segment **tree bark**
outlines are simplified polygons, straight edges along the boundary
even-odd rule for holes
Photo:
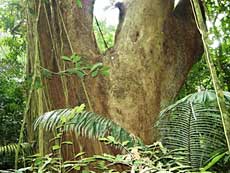
[[[155,1],[147,0],[143,1],[133,0],[128,6],[125,19],[120,32],[117,37],[117,41],[112,55],[108,53],[108,57],[113,57],[112,63],[110,63],[112,67],[109,79],[109,88],[108,103],[109,113],[113,119],[131,132],[140,137],[147,143],[151,143],[156,137],[157,133],[153,127],[154,123],[158,117],[159,112],[161,108],[166,106],[175,98],[184,82],[190,69],[202,52],[202,46],[199,33],[196,27],[189,1],[182,4],[183,15],[174,13],[172,1],[165,0]]]
[[[137,0],[133,0],[125,2],[126,7],[125,18],[116,38],[116,42],[113,48],[107,51],[105,55],[100,55],[93,32],[93,10],[94,0],[82,0],[83,8],[77,7],[75,0],[51,0],[46,4],[42,3],[38,26],[40,58],[42,68],[48,69],[55,72],[69,68],[73,65],[61,60],[61,55],[70,55],[74,52],[92,62],[96,62],[100,61],[111,67],[110,76],[106,77],[86,78],[84,81],[95,112],[101,114],[110,118],[135,135],[141,137],[145,143],[150,143],[157,139],[157,131],[153,128],[161,108],[166,106],[173,101],[183,84],[190,69],[202,52],[202,46],[201,39],[194,20],[189,0],[184,0],[185,2],[181,4],[180,11],[173,11],[173,1],[165,0],[147,0],[143,1]],[[80,80],[76,77],[67,77],[54,76],[47,78],[43,77],[43,94],[44,106],[44,111],[60,108],[75,106],[81,103],[87,103]],[[40,6],[38,1],[36,7]]]

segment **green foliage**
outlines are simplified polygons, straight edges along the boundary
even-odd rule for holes
[[[211,168],[224,157],[226,156],[228,152],[226,152],[219,154],[218,152],[218,154],[213,156],[211,159],[212,160],[208,162],[206,166],[200,169],[201,171],[205,171]],[[225,170],[227,170],[226,168]]]
[[[99,158],[99,156],[88,157],[84,157],[84,152],[76,154],[74,160],[68,161],[64,161],[62,157],[62,145],[70,145],[74,144],[70,141],[62,141],[62,137],[65,131],[72,131],[77,129],[77,133],[83,135],[91,137],[95,137],[104,136],[110,134],[117,134],[118,131],[121,134],[117,138],[121,137],[122,140],[125,134],[127,139],[131,139],[125,131],[117,125],[111,121],[104,118],[98,116],[92,113],[86,112],[84,111],[85,105],[82,105],[70,110],[59,110],[47,113],[39,118],[35,123],[35,129],[38,125],[45,130],[52,131],[55,127],[57,135],[50,141],[54,140],[56,141],[52,147],[52,153],[44,156],[37,154],[29,158],[30,166],[25,169],[25,171],[40,172],[68,172],[72,170],[81,170],[84,172],[93,172],[89,170],[92,164],[93,164],[99,160],[108,160],[108,155],[105,154]],[[115,141],[114,137],[109,136],[107,140],[107,138],[100,139],[106,141],[108,142],[106,143],[119,145],[120,143]],[[119,146],[124,147],[129,143],[126,141]],[[95,134],[98,132],[100,134]],[[96,126],[101,128],[94,127]]]
[[[24,8],[21,4],[21,1],[19,0],[1,0],[0,20],[1,31],[19,37],[23,36],[25,32],[24,19],[23,12]]]
[[[151,145],[145,146],[128,147],[124,146],[125,153],[121,155],[117,155],[115,156],[106,154],[93,156],[93,158],[95,158],[97,162],[96,167],[99,171],[100,172],[108,172],[112,171],[116,172],[120,170],[113,166],[118,165],[123,166],[123,171],[124,173],[129,172],[164,172],[174,173],[183,172],[190,172],[191,168],[180,163],[180,158],[173,157],[173,154],[178,153],[178,149],[170,152],[165,148],[163,146],[159,141]],[[112,139],[108,139],[109,142]]]
[[[0,45],[5,53],[5,54],[0,57],[0,127],[1,125],[0,131],[1,137],[0,141],[0,145],[9,144],[7,143],[16,142],[18,136],[22,115],[24,104],[23,83],[23,71],[22,73],[23,65],[19,58],[22,53],[18,54],[17,49],[10,49],[13,47],[17,48],[16,45],[20,48],[22,45],[11,37],[7,37],[2,39]]]
[[[73,54],[73,55],[69,57],[67,56],[62,56],[62,59],[65,61],[71,62],[74,64],[74,68],[69,68],[63,71],[61,71],[57,73],[52,72],[46,69],[43,69],[43,76],[50,77],[50,75],[54,74],[57,75],[75,75],[82,79],[83,78],[88,76],[95,77],[99,75],[100,74],[104,76],[108,76],[109,74],[109,67],[103,65],[103,63],[99,62],[92,64],[88,63],[85,59],[75,54]]]
[[[157,125],[159,129],[161,136],[161,140],[165,147],[169,149],[176,149],[180,148],[185,150],[185,157],[183,161],[186,164],[198,169],[208,162],[213,153],[222,150],[227,150],[226,142],[222,125],[221,118],[216,99],[216,94],[212,91],[205,91],[192,94],[178,101],[161,112],[160,118]],[[226,103],[228,108],[230,108],[230,93],[225,92],[225,97]]]
[[[120,164],[117,157],[106,154],[89,157],[84,157],[84,153],[77,153],[73,160],[69,161],[64,161],[62,155],[62,145],[70,145],[74,144],[70,141],[62,141],[64,133],[70,131],[75,131],[75,133],[92,138],[99,138],[108,144],[112,145],[116,145],[117,147],[124,148],[127,146],[133,146],[136,144],[141,144],[140,140],[134,137],[128,133],[122,128],[110,120],[99,116],[94,113],[84,111],[85,105],[81,105],[76,107],[72,109],[66,109],[49,112],[39,117],[35,123],[35,129],[39,126],[45,131],[56,131],[56,136],[50,141],[55,141],[55,144],[51,148],[53,152],[45,156],[37,154],[33,156],[28,159],[30,166],[23,169],[17,170],[23,172],[27,171],[38,172],[68,172],[72,170],[80,170],[84,172],[94,172],[89,170],[92,168],[94,169],[95,164],[97,168],[107,170],[111,169],[101,164],[105,162],[112,162],[112,164]],[[113,135],[116,137],[109,136],[107,135]],[[126,158],[124,155],[124,159]],[[130,159],[130,163],[132,162]]]
[[[133,147],[128,147],[126,143],[121,143],[114,140],[115,138],[109,135],[108,138],[102,138],[107,144],[111,144],[116,143],[116,145],[120,145],[124,150],[125,153],[114,156],[106,153],[87,157],[84,152],[79,153],[75,155],[74,159],[69,161],[63,161],[61,157],[56,157],[51,153],[44,156],[40,156],[39,154],[29,157],[30,166],[20,169],[21,172],[27,171],[36,172],[61,172],[69,172],[74,170],[84,172],[90,173],[101,172],[107,173],[108,172],[120,172],[122,167],[123,173],[130,172],[165,172],[171,173],[186,172],[190,172],[191,168],[180,163],[181,158],[172,156],[181,151],[180,150],[168,151],[159,141],[151,145],[147,146],[142,145]]]
[[[130,141],[129,145],[132,146],[136,144],[137,143],[141,143],[139,139],[130,134],[124,129],[112,121],[108,119],[91,112],[88,112],[84,111],[80,113],[74,111],[74,117],[69,121],[65,125],[64,130],[67,131],[72,131],[80,135],[92,138],[99,138],[109,136],[114,136],[116,140],[122,142],[126,141]],[[59,109],[61,110],[57,110],[50,112],[46,113],[38,118],[35,123],[35,130],[39,125],[43,130],[47,131],[51,131],[54,130],[59,126],[60,126],[63,121],[63,119],[67,118],[72,115],[73,115],[72,109]]]
[[[0,147],[0,155],[2,156],[11,155],[15,153],[17,146],[17,144],[7,144],[9,145],[1,146]],[[32,145],[28,143],[22,143],[20,147],[20,150],[24,153],[30,153],[31,155],[32,151]]]
[[[38,126],[45,131],[50,131],[57,130],[57,136],[53,139],[60,141],[52,146],[52,153],[43,157],[39,155],[35,155],[31,160],[32,166],[28,167],[29,171],[44,172],[68,172],[72,170],[77,170],[83,172],[93,172],[97,171],[102,172],[116,172],[120,170],[120,166],[122,166],[124,170],[123,172],[145,172],[149,171],[154,172],[161,172],[167,171],[172,173],[175,172],[187,172],[192,168],[189,166],[184,166],[181,162],[181,150],[177,150],[169,151],[165,148],[159,142],[149,146],[143,145],[141,141],[137,138],[128,133],[122,128],[110,120],[90,112],[83,111],[85,105],[71,109],[65,109],[49,112],[39,117],[35,123],[35,130]],[[76,154],[75,159],[68,161],[64,161],[60,153],[62,145],[72,145],[72,142],[68,141],[61,141],[62,135],[65,131],[73,131],[77,134],[95,139],[95,137],[109,145],[115,146],[123,150],[124,154],[115,156],[108,154],[104,154],[85,157],[84,152]],[[175,157],[175,155],[179,155],[180,157]]]
[[[81,0],[76,0],[76,3],[79,8],[82,8],[82,4]]]
[[[230,21],[229,14],[230,16],[230,5],[228,2],[211,0],[207,0],[206,3],[207,10],[209,19],[209,25],[211,25],[209,28],[210,41],[217,44],[213,44],[212,54],[216,65],[217,71],[221,80],[221,84],[223,89],[229,91],[230,89],[230,36],[230,29],[229,25]]]
[[[10,79],[8,79],[0,74],[0,127],[1,125],[0,131],[1,137],[0,141],[0,145],[2,145],[17,141],[18,134],[19,134],[20,123],[22,116],[22,112],[24,104],[24,100],[22,88],[22,84],[14,80]]]
[[[226,1],[205,0],[206,9],[207,15],[207,22],[209,39],[211,47],[210,48],[211,52],[210,53],[213,61],[219,78],[221,82],[220,84],[223,90],[230,91],[230,29],[229,25],[230,21],[229,14],[230,16],[230,4]],[[198,87],[209,89],[213,89],[212,82],[208,67],[205,62],[204,57],[198,61],[196,65],[193,66],[183,87],[181,90],[178,98],[184,98],[187,94],[196,92]]]
[[[15,145],[10,143],[17,143],[24,105],[24,88],[23,79],[24,73],[23,73],[25,58],[25,49],[26,49],[24,36],[25,34],[25,28],[24,21],[22,13],[23,8],[20,4],[20,0],[1,0],[0,21],[0,85],[0,132],[1,136],[0,143],[0,161],[0,169],[12,167],[13,163],[14,156],[10,154],[15,149]]]
[[[15,154],[17,148],[17,144],[16,143],[14,144],[9,144],[4,146],[0,146],[0,168],[2,169],[6,169],[10,167],[14,164]],[[20,157],[19,162],[21,163],[25,161],[25,157],[26,157],[33,154],[34,150],[33,152],[32,144],[26,143],[22,143],[20,146]]]
[[[113,26],[110,26],[106,25],[105,21],[98,21],[98,23],[103,35],[103,38],[102,36],[97,25],[96,24],[95,20],[94,23],[94,31],[96,39],[98,46],[102,53],[103,52],[104,52],[108,49],[105,46],[103,39],[104,36],[104,39],[107,44],[108,48],[111,48],[114,44],[115,30],[117,29]]]
[[[60,170],[70,170],[74,169],[83,172],[93,172],[89,169],[93,167],[102,172],[115,172],[113,165],[122,165],[127,168],[127,172],[134,171],[144,172],[149,169],[153,172],[187,172],[190,167],[184,166],[181,162],[186,163],[191,162],[191,165],[197,167],[204,166],[202,171],[206,171],[214,166],[217,167],[229,163],[229,155],[225,152],[217,150],[219,148],[225,148],[225,144],[219,114],[216,103],[213,100],[213,93],[209,94],[205,93],[203,95],[189,96],[170,107],[162,113],[161,117],[164,121],[163,126],[161,123],[162,133],[164,137],[163,142],[170,150],[170,152],[159,143],[148,146],[141,145],[133,147],[136,142],[137,139],[128,133],[122,128],[113,122],[94,113],[82,111],[84,106],[76,109],[68,109],[58,110],[47,113],[36,121],[35,128],[39,125],[45,130],[49,131],[53,130],[57,130],[57,135],[54,140],[57,140],[56,144],[52,146],[53,153],[58,152],[60,157],[49,155],[44,156],[36,155],[30,158],[31,167],[26,167],[18,171],[32,170],[36,172],[60,172]],[[21,121],[22,111],[24,106],[23,89],[23,74],[22,70],[24,65],[25,47],[24,33],[25,29],[23,17],[21,11],[23,9],[18,0],[2,0],[1,4],[3,8],[0,12],[0,24],[1,32],[4,36],[0,41],[0,112],[0,133],[1,135],[0,144],[6,144],[17,141],[18,131]],[[230,32],[229,28],[230,18],[230,4],[226,1],[221,1],[207,0],[206,3],[209,17],[207,22],[211,23],[209,28],[210,36],[210,41],[218,44],[213,45],[212,54],[223,89],[230,90]],[[74,161],[69,161],[63,162],[60,152],[62,145],[72,145],[72,141],[60,141],[63,132],[73,130],[83,135],[90,137],[95,137],[110,145],[114,145],[124,149],[125,154],[114,156],[106,154],[87,157],[82,153],[77,154]],[[108,75],[109,68],[100,63],[92,64],[87,63],[83,58],[73,54],[71,57],[63,56],[63,60],[72,62],[74,67],[58,73],[66,75],[77,75],[80,79],[89,76],[95,77],[99,74]],[[211,77],[207,67],[202,59],[192,69],[179,97],[195,92],[198,86],[202,86],[208,89],[212,89]],[[100,22],[100,26],[107,44],[112,47],[114,43],[115,28],[106,25],[105,22]],[[105,53],[106,49],[101,34],[94,24],[96,39],[101,51]],[[9,153],[15,150],[15,145],[0,147],[0,153]],[[44,69],[43,74],[49,76],[54,73]],[[82,9],[81,0],[76,0],[77,6]],[[41,88],[40,81],[36,81],[35,88]],[[217,154],[212,154],[215,149]],[[3,160],[0,155],[0,162]],[[228,98],[229,94],[225,97]]]

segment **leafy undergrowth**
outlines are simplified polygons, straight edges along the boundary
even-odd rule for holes
[[[133,173],[137,172],[141,173],[156,172],[178,173],[183,172],[190,172],[191,168],[180,163],[181,157],[175,157],[175,155],[180,155],[184,151],[179,150],[169,151],[165,148],[164,148],[160,142],[157,142],[152,145],[146,146],[142,146],[126,147],[129,141],[121,143],[117,142],[112,136],[108,136],[110,137],[100,139],[105,143],[111,145],[115,145],[123,150],[123,154],[117,155],[115,156],[108,154],[95,155],[90,157],[85,157],[85,152],[77,153],[73,160],[69,161],[63,161],[62,158],[57,157],[53,157],[55,153],[51,153],[43,157],[39,155],[32,156],[29,160],[30,166],[18,170],[20,173],[28,171],[33,172],[54,172],[52,173],[64,172],[66,173],[74,170],[79,171],[84,173],[105,172],[121,172],[126,173],[130,172]]]

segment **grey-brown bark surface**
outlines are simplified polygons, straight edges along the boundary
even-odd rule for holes
[[[174,99],[183,83],[189,70],[194,63],[201,52],[202,48],[199,34],[192,16],[192,12],[188,0],[183,8],[184,12],[183,16],[176,16],[173,12],[173,5],[171,1],[165,0],[155,1],[149,0],[141,1],[135,0],[130,3],[126,13],[126,17],[116,43],[114,50],[114,57],[109,84],[109,95],[108,100],[109,112],[115,121],[135,134],[143,138],[147,143],[151,142],[156,134],[153,130],[153,125],[158,115],[161,106],[165,106]]]
[[[95,112],[102,114],[112,119],[132,133],[142,138],[146,143],[150,143],[156,139],[157,133],[153,128],[154,123],[158,116],[161,107],[168,105],[175,97],[183,84],[191,67],[196,61],[202,50],[200,35],[196,27],[189,1],[188,1],[181,7],[184,11],[183,15],[176,15],[173,10],[173,1],[165,0],[136,0],[128,1],[125,18],[115,44],[114,48],[108,51],[105,56],[100,55],[94,38],[92,25],[93,19],[92,13],[94,0],[82,0],[83,8],[76,7],[76,0],[65,0],[59,1],[51,0],[45,5],[41,5],[41,12],[39,20],[38,29],[40,44],[41,67],[57,72],[72,66],[60,59],[61,55],[72,55],[71,44],[75,53],[80,55],[92,62],[101,61],[111,67],[110,76],[106,77],[88,78],[84,80]],[[46,104],[44,111],[76,105],[82,103],[87,103],[80,81],[75,77],[67,77],[53,76],[49,78],[43,78],[43,100],[49,100],[49,104]]]

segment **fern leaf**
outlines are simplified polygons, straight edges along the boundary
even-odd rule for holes
[[[187,153],[185,159],[184,157],[183,163],[191,166],[195,168],[202,167],[209,159],[214,151],[221,149],[227,149],[227,147],[220,115],[216,99],[215,91],[203,91],[193,94],[189,95],[163,110],[160,115],[159,119],[156,126],[158,127],[161,135],[161,140],[165,147],[170,149],[174,149],[181,148]],[[226,103],[228,108],[230,108],[230,93],[225,92],[225,97]]]
[[[17,151],[17,145],[19,144],[15,143],[13,144],[9,144],[4,146],[0,146],[0,156],[11,155],[15,154],[16,149]],[[33,149],[32,150],[32,145],[29,143],[22,143],[20,146],[20,151],[24,153],[31,154]]]
[[[135,137],[129,133],[123,128],[118,125],[111,120],[91,112],[83,111],[85,112],[79,113],[75,113],[75,115],[65,126],[65,130],[68,131],[73,131],[77,134],[91,138],[96,138],[98,139],[102,137],[113,136],[117,141],[121,142],[130,141],[129,145],[132,146],[136,144],[136,143],[141,144],[142,144],[141,140],[139,138]],[[71,113],[72,109],[59,109],[61,110],[56,110],[49,112],[48,112],[41,116],[37,119],[34,125],[34,128],[37,129],[39,125],[43,130],[47,131],[51,131],[56,130],[57,126],[61,125],[61,117],[64,116],[69,116]]]

